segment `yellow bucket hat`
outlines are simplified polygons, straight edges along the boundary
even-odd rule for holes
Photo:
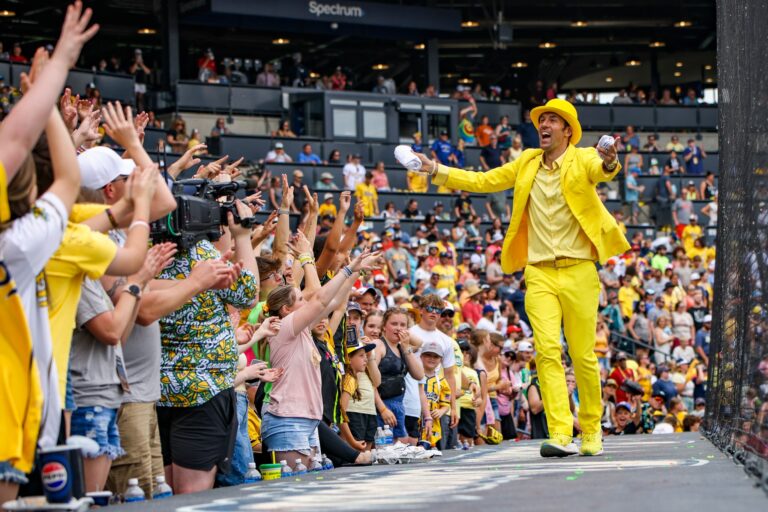
[[[539,117],[546,112],[552,112],[560,116],[569,124],[572,129],[573,134],[569,143],[576,145],[580,140],[582,136],[582,130],[575,107],[569,102],[562,99],[556,98],[547,102],[545,105],[537,107],[531,110],[531,120],[537,130],[539,129]]]

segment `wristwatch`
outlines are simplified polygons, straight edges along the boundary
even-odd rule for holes
[[[130,284],[125,287],[123,291],[128,293],[136,298],[137,300],[141,298],[141,288],[139,285],[135,284]]]

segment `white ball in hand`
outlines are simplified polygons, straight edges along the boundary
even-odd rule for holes
[[[411,147],[404,145],[398,145],[394,151],[394,155],[398,162],[406,168],[412,170],[420,170],[422,166],[422,163],[419,157],[412,151]]]

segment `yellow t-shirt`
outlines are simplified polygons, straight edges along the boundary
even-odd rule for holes
[[[4,263],[0,259],[0,383],[0,440],[0,461],[7,461],[16,469],[25,473],[31,472],[42,415],[43,399],[37,366],[33,354],[31,337],[25,313],[13,279]],[[10,219],[7,191],[7,179],[4,167],[0,161],[0,223]]]
[[[689,224],[683,229],[682,236],[683,247],[685,248],[686,253],[694,247],[694,240],[702,235],[702,227],[698,224],[694,226]]]
[[[428,179],[426,174],[424,173],[409,170],[407,173],[407,178],[409,191],[419,193],[426,193],[428,190]]]
[[[365,371],[357,374],[356,379],[352,379],[350,375],[345,374],[342,386],[343,391],[348,392],[351,396],[346,411],[355,413],[364,414],[375,415],[376,411],[373,384]],[[359,391],[360,396],[360,400],[354,400],[355,390]]]
[[[436,286],[437,289],[447,289],[450,293],[448,298],[452,300],[455,296],[455,285],[458,278],[458,274],[456,268],[452,265],[446,265],[438,264],[433,267],[431,271],[440,275],[440,278]]]
[[[429,410],[433,411],[450,405],[450,387],[445,379],[435,375],[436,376],[426,377],[426,382],[424,386],[426,397],[429,404]],[[430,442],[431,446],[435,446],[442,436],[440,421],[433,421],[431,438],[427,439],[425,430],[422,430],[421,439]]]
[[[461,372],[465,377],[469,384],[465,387],[461,386],[462,393],[457,401],[458,408],[473,409],[472,401],[473,394],[470,389],[472,384],[475,384],[479,389],[480,384],[477,371],[472,368],[465,366],[461,368]]]
[[[632,317],[634,302],[640,299],[637,293],[631,286],[629,287],[622,286],[618,292],[618,301],[621,307],[622,316],[627,317]]]
[[[81,286],[84,278],[99,279],[106,271],[117,253],[117,245],[104,234],[95,232],[85,225],[77,223],[71,219],[82,220],[88,218],[86,212],[99,212],[87,205],[75,205],[61,243],[60,247],[45,267],[49,294],[49,315],[54,357],[58,374],[61,403],[64,403],[72,334],[75,327],[75,317],[81,293]]]
[[[378,196],[376,188],[371,184],[367,184],[363,182],[357,185],[355,191],[355,195],[359,202],[363,203],[364,215],[369,218],[375,214],[375,205],[378,200]]]
[[[320,204],[318,214],[320,218],[326,215],[330,215],[336,218],[337,214],[337,210],[336,206],[332,203],[329,204],[324,202]]]

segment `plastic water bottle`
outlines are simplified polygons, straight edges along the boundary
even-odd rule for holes
[[[296,475],[302,475],[307,474],[308,471],[306,466],[302,463],[301,459],[296,459],[295,461],[295,465],[293,474]]]
[[[470,445],[469,445],[468,441],[464,441],[462,448],[464,450],[468,450],[470,449]]]
[[[375,446],[378,448],[383,448],[385,444],[384,433],[382,427],[377,427],[376,433],[374,438]]]
[[[282,467],[281,468],[281,478],[285,478],[292,477],[293,473],[291,469],[286,460],[281,460],[280,463]]]
[[[312,472],[317,472],[322,471],[325,469],[323,466],[321,459],[319,455],[315,455],[317,456],[313,457],[310,466],[309,471]]]
[[[127,503],[145,501],[146,497],[144,492],[138,484],[138,479],[134,478],[128,479],[128,486],[124,494],[124,501]]]
[[[324,470],[330,470],[334,469],[334,466],[331,460],[324,454],[323,453],[322,466]]]
[[[156,485],[152,495],[153,500],[161,499],[166,498],[173,496],[173,492],[171,487],[167,484],[163,475],[157,475],[156,478]]]
[[[384,434],[385,446],[392,446],[394,443],[394,438],[393,433],[389,425],[385,424],[384,429]]]
[[[260,473],[256,467],[256,463],[250,462],[252,463],[248,463],[248,470],[244,476],[244,484],[250,484],[261,481],[262,477]]]

